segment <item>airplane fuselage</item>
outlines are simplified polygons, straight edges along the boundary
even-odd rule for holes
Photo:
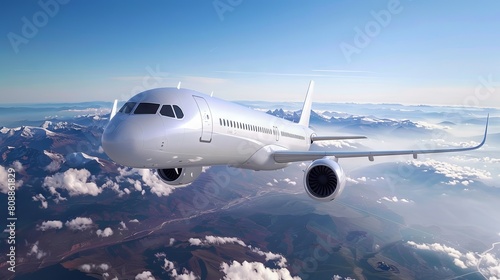
[[[173,88],[159,88],[137,94],[127,102],[129,108],[123,108],[111,120],[102,137],[103,146],[106,152],[114,161],[129,167],[162,169],[198,166],[225,165],[256,170],[272,170],[286,167],[289,163],[277,163],[271,156],[274,151],[283,150],[308,151],[311,143],[312,130],[301,125],[233,103],[209,96],[193,90]]]

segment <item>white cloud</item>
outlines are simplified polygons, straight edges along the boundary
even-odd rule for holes
[[[191,245],[195,246],[199,246],[203,244],[204,243],[200,240],[202,239],[196,238],[191,238],[188,241]]]
[[[253,247],[250,245],[245,244],[242,240],[235,237],[230,237],[208,236],[203,239],[197,238],[191,238],[187,241],[193,246],[221,245],[228,244],[235,244],[248,248],[253,252],[261,256],[264,256],[266,261],[275,261],[276,265],[283,268],[287,266],[287,259],[283,256],[279,254],[271,252],[266,252],[256,247]]]
[[[359,182],[349,177],[347,177],[346,180],[347,182],[355,184],[359,184]]]
[[[165,183],[149,169],[140,169],[138,173],[142,176],[142,179],[145,184],[151,188],[151,192],[155,194],[159,197],[163,196],[167,196],[172,193],[176,186],[172,186]]]
[[[224,244],[237,244],[241,246],[250,248],[254,252],[266,258],[266,261],[275,260],[279,263],[281,268],[277,269],[270,268],[259,262],[249,262],[245,261],[242,263],[235,261],[229,264],[224,262],[220,264],[220,270],[225,274],[223,278],[227,280],[234,279],[234,280],[243,279],[281,279],[285,280],[294,279],[301,279],[298,277],[292,277],[289,270],[286,267],[286,259],[281,255],[263,251],[258,248],[252,248],[249,244],[248,246],[240,239],[233,237],[206,236],[204,239],[196,238],[189,238],[190,245],[197,246],[210,245],[215,244],[219,245]],[[175,263],[165,258],[166,254],[164,253],[156,254],[157,258],[163,257],[164,259],[163,269],[168,272],[172,279],[182,279],[189,280],[200,279],[194,273],[184,268],[182,269],[182,273],[179,273]]]
[[[20,172],[24,171],[24,168],[21,162],[17,160],[12,163],[12,167],[17,171],[15,172]]]
[[[84,264],[79,267],[81,271],[86,272],[90,272],[91,270],[91,265],[89,264]]]
[[[77,230],[82,231],[88,229],[92,227],[93,223],[92,219],[84,217],[78,217],[74,219],[65,223],[66,226],[72,230],[77,231]]]
[[[43,221],[41,225],[37,226],[37,229],[43,231],[50,229],[60,229],[63,227],[63,223],[60,221],[56,220],[53,220],[49,221]]]
[[[334,275],[332,279],[333,280],[356,280],[354,279],[349,277],[345,277],[345,278],[338,275]]]
[[[139,191],[144,195],[143,185],[148,186],[151,192],[159,197],[163,196],[167,196],[171,194],[176,188],[185,187],[186,185],[179,186],[175,186],[169,185],[163,182],[152,170],[148,169],[122,168],[118,168],[120,175],[115,177],[117,182],[127,182],[133,186],[135,190]],[[142,180],[137,180],[130,178],[133,176],[140,176]],[[123,190],[128,194],[131,190]]]
[[[283,181],[290,185],[296,185],[297,183],[289,178],[286,178],[279,181]]]
[[[248,247],[254,252],[262,256],[265,256],[265,259],[266,261],[275,260],[277,265],[282,268],[286,267],[287,265],[287,259],[283,256],[282,255],[270,252],[265,252],[258,248],[253,248],[249,245]]]
[[[168,272],[173,270],[175,267],[174,263],[170,261],[165,258],[164,260],[164,264],[163,268]]]
[[[174,238],[170,238],[169,242],[169,246],[171,246],[175,243],[175,239]]]
[[[140,273],[135,276],[135,280],[155,280],[155,278],[150,271],[144,271]]]
[[[101,189],[108,188],[114,191],[118,194],[119,197],[122,197],[125,193],[125,192],[121,190],[119,184],[113,181],[108,179],[101,187]]]
[[[99,265],[91,264],[84,264],[79,266],[79,269],[84,272],[92,272],[96,271],[97,272],[102,272],[100,273],[107,271],[111,267],[107,264],[105,263],[103,263]]]
[[[500,260],[491,254],[486,252],[482,254],[479,254],[471,252],[463,253],[451,247],[442,244],[436,243],[430,244],[422,243],[424,244],[419,244],[412,241],[408,241],[407,244],[413,247],[421,250],[425,250],[437,252],[446,254],[452,258],[453,258],[453,263],[458,267],[464,269],[471,268],[475,268],[487,279],[500,279]]]
[[[437,243],[429,244],[422,243],[424,244],[418,244],[412,241],[409,241],[406,243],[418,249],[424,250],[428,250],[432,251],[445,253],[449,255],[450,257],[455,258],[459,258],[463,255],[462,254],[461,252],[451,247]]]
[[[48,188],[52,193],[57,192],[56,189],[63,189],[68,191],[70,196],[83,195],[89,195],[96,196],[102,192],[102,189],[97,186],[94,182],[87,182],[91,176],[90,172],[85,169],[79,169],[81,170],[71,168],[63,173],[57,173],[51,176],[46,177],[44,180],[43,186]]]
[[[463,269],[466,269],[467,267],[463,261],[459,259],[457,259],[455,258],[453,262],[454,262],[455,265]]]
[[[242,246],[246,246],[246,244],[241,240],[237,238],[233,237],[226,237],[210,236],[206,236],[205,239],[206,243],[211,244],[223,244],[234,243],[238,244]]]
[[[163,266],[162,267],[165,271],[169,273],[171,279],[187,280],[191,280],[200,279],[192,272],[191,272],[185,268],[183,268],[181,273],[179,273],[174,263],[166,258],[166,254],[164,253],[158,253],[154,255],[159,259],[163,258],[164,262]]]
[[[488,163],[500,163],[500,159],[498,158],[485,157],[481,158],[474,157],[458,156],[453,156],[452,159],[462,161],[477,163],[479,162]]]
[[[128,223],[139,223],[139,220],[137,219],[133,219],[128,221],[130,222]]]
[[[454,182],[454,180],[466,180],[470,178],[483,179],[491,179],[491,173],[487,171],[474,168],[466,166],[461,166],[445,162],[438,161],[433,159],[429,159],[425,161],[409,161],[408,164],[417,167],[421,167],[426,168],[433,169],[436,174],[441,174],[446,177],[451,178],[448,184],[455,184],[459,182]]]
[[[163,269],[169,273],[172,279],[181,280],[193,280],[200,279],[194,273],[190,271],[185,268],[182,269],[182,273],[179,274],[179,273],[176,268],[174,263],[165,258],[164,257],[164,262]]]
[[[120,223],[119,230],[127,230],[127,228],[126,224],[122,221]]]
[[[432,139],[431,141],[435,143],[435,147],[438,148],[448,148],[452,147],[465,148],[473,147],[478,145],[479,143],[474,141],[460,142],[455,142],[449,141],[445,139]]]
[[[253,279],[281,279],[285,280],[294,279],[301,279],[298,277],[292,277],[290,273],[287,268],[273,269],[264,266],[264,264],[257,262],[251,262],[243,261],[243,263],[239,263],[238,261],[233,261],[232,263],[228,264],[224,262],[221,265],[221,271],[226,274],[223,279],[228,280]]]
[[[407,199],[403,198],[399,198],[395,196],[391,197],[383,197],[376,202],[382,203],[380,202],[385,201],[396,203],[409,203],[414,202],[414,201]]]
[[[113,231],[110,227],[106,227],[104,230],[98,229],[96,232],[97,236],[102,237],[108,237],[113,235]]]
[[[39,201],[41,203],[41,207],[44,209],[47,209],[48,207],[48,203],[45,197],[41,194],[38,194],[32,197],[33,201]]]
[[[246,244],[241,240],[237,238],[233,237],[226,237],[210,236],[206,236],[204,240],[202,240],[198,238],[191,238],[188,240],[191,245],[195,246],[208,245],[212,245],[217,244],[215,245],[228,244],[238,244],[246,248]]]
[[[355,149],[358,148],[350,143],[354,143],[353,142],[349,140],[325,140],[327,141],[322,141],[314,142],[313,146],[314,145],[318,147],[325,148],[336,148],[340,149],[345,148],[351,148]]]
[[[52,160],[48,165],[44,167],[44,169],[50,172],[55,172],[61,168],[61,164],[64,162],[64,158],[62,155],[48,152],[48,151],[45,150],[42,152]]]
[[[188,271],[188,270],[184,268],[181,274],[176,274],[174,279],[177,280],[195,280],[199,279],[192,271]]]
[[[38,259],[40,259],[46,256],[47,254],[47,253],[40,249],[38,244],[40,243],[37,240],[32,246],[28,253],[26,254],[29,256],[33,255]]]

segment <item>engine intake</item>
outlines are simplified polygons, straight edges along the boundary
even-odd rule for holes
[[[187,184],[192,182],[200,175],[202,171],[202,166],[198,167],[177,168],[163,169],[158,169],[157,172],[159,178],[164,182],[170,185],[180,185]]]
[[[338,163],[332,160],[325,158],[316,160],[311,163],[306,170],[304,178],[304,184],[306,192],[312,198],[319,201],[330,201],[336,198],[341,193],[344,188],[346,179],[344,172]]]

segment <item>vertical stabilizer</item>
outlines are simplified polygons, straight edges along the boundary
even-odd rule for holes
[[[304,126],[307,127],[309,126],[309,123],[311,111],[312,99],[314,87],[314,82],[315,81],[311,80],[309,86],[304,103],[302,110],[301,116],[299,122],[299,124]]]

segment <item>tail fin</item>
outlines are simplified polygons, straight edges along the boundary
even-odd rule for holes
[[[314,87],[314,82],[315,81],[311,80],[309,86],[304,103],[302,110],[301,116],[299,122],[299,124],[307,127],[309,126],[310,114],[311,112],[312,98]]]

